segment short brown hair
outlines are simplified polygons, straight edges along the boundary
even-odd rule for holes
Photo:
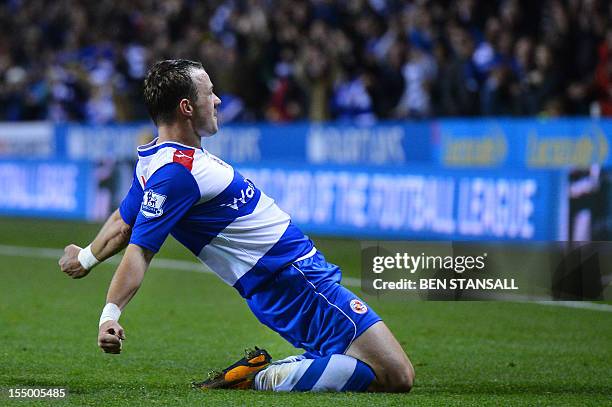
[[[147,74],[144,81],[144,102],[153,121],[157,124],[170,122],[174,120],[175,110],[181,99],[185,98],[195,102],[198,96],[198,92],[191,75],[192,69],[203,69],[203,65],[199,62],[181,59],[159,61],[154,64]]]

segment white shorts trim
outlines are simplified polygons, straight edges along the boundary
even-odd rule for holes
[[[295,260],[293,263],[301,261],[311,257],[315,255],[317,251],[316,247],[313,247],[308,253]]]

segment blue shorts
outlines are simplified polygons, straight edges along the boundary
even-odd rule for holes
[[[317,251],[313,256],[286,266],[247,300],[248,305],[259,321],[278,333],[296,347],[306,349],[306,357],[319,357],[334,354],[343,354],[354,340],[375,323],[382,320],[366,303],[340,284],[341,272],[339,267],[326,261],[322,254]]]

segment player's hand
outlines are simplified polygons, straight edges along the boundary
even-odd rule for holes
[[[121,341],[125,339],[124,329],[115,321],[110,320],[103,323],[99,329],[98,342],[98,346],[106,353],[119,354],[121,351],[122,345]]]
[[[82,249],[78,246],[72,244],[65,247],[64,254],[60,259],[58,263],[62,272],[66,273],[66,274],[75,279],[78,279],[86,276],[90,271],[84,268],[83,268],[78,258],[78,254]]]

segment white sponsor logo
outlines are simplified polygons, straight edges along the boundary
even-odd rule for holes
[[[368,309],[366,305],[361,301],[357,299],[353,299],[350,303],[350,306],[353,311],[358,314],[364,314],[366,313]]]
[[[184,158],[193,159],[193,157],[185,154],[181,151],[177,151],[175,154],[175,157],[178,158]]]
[[[150,218],[158,217],[162,215],[163,211],[162,207],[167,197],[165,195],[157,193],[150,189],[144,192],[143,201],[141,205],[141,212],[145,217]]]
[[[245,179],[243,180],[248,184],[247,188],[240,191],[240,197],[233,197],[233,202],[229,203],[222,204],[219,206],[226,206],[231,208],[235,210],[238,210],[240,206],[244,205],[249,200],[253,197],[255,193],[255,189],[253,184],[249,180]]]

